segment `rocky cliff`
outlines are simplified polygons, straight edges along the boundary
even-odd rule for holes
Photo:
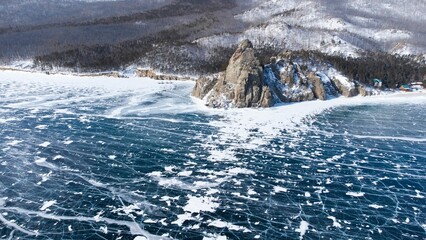
[[[135,73],[137,77],[145,77],[157,80],[188,80],[191,78],[187,77],[173,75],[159,74],[158,74],[153,70],[149,69],[137,69]]]
[[[319,72],[316,68],[319,66],[312,64],[309,66],[305,65],[302,67],[294,56],[285,56],[279,60],[273,57],[268,65],[261,66],[255,54],[252,43],[248,40],[244,40],[233,54],[225,71],[214,76],[206,77],[202,77],[198,79],[192,93],[193,96],[204,100],[206,105],[210,107],[219,108],[235,107],[239,108],[250,107],[270,107],[277,103],[309,101],[314,99],[325,100],[342,95],[346,97],[352,97],[358,95],[372,95],[372,89],[351,80],[338,72],[330,66],[324,67]]]
[[[249,107],[269,107],[273,105],[271,92],[265,81],[262,68],[259,64],[259,62],[255,55],[253,47],[250,41],[246,40],[240,44],[230,60],[225,72],[219,74],[218,77],[208,78],[203,77],[198,80],[193,92],[191,95],[202,98],[206,98],[206,105],[217,108],[228,107],[236,107],[240,108]]]

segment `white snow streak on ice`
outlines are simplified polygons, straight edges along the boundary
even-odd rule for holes
[[[52,201],[47,201],[43,203],[43,205],[40,209],[41,211],[45,211],[46,210],[50,207],[57,203],[57,201],[55,200],[50,200]]]

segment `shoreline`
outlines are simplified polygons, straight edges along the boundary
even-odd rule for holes
[[[130,76],[120,75],[120,71],[110,71],[92,72],[94,73],[86,72],[80,73],[68,71],[43,71],[35,69],[29,69],[10,66],[0,66],[0,71],[11,71],[18,72],[33,73],[37,74],[54,75],[65,75],[69,76],[86,77],[97,77],[102,76],[118,78],[126,78]]]
[[[140,78],[148,78],[159,81],[172,81],[176,80],[181,81],[194,81],[200,76],[195,76],[175,74],[164,74],[160,72],[157,72],[148,68],[138,67],[134,66],[130,66],[122,70],[95,71],[93,72],[78,72],[70,70],[48,70],[44,71],[30,67],[30,65],[25,65],[28,67],[19,67],[11,65],[0,65],[0,71],[11,71],[31,73],[37,73],[49,75],[61,75],[83,77],[100,77],[125,78],[135,77]],[[142,71],[148,71],[153,73],[157,76],[154,77],[144,76],[139,73]],[[160,78],[163,77],[164,79]]]
[[[83,78],[88,77],[105,77],[119,79],[126,79],[130,78],[141,79],[149,79],[160,83],[165,82],[186,82],[190,81],[195,83],[193,77],[188,77],[187,79],[175,80],[161,80],[149,77],[138,76],[137,72],[139,68],[135,68],[127,72],[123,71],[111,71],[99,72],[87,73],[89,72],[81,73],[70,72],[62,71],[64,72],[59,71],[51,72],[47,71],[45,72],[33,69],[29,69],[21,68],[10,66],[0,66],[0,72],[11,72],[33,74],[43,74],[47,76],[62,76]],[[382,90],[380,94],[369,96],[361,97],[364,98],[372,98],[379,96],[383,97],[388,96],[395,96],[399,95],[407,97],[426,96],[426,89],[419,91],[412,92],[408,92],[402,91],[398,89],[392,89],[388,91]],[[291,103],[287,103],[279,104],[272,106],[272,108],[277,107],[284,105],[295,104],[302,103],[300,102],[295,102]],[[321,100],[323,101],[330,101],[336,98],[331,99]],[[349,97],[348,99],[357,98],[358,96],[353,97]],[[198,99],[202,102],[204,100]],[[341,96],[337,98],[343,97]]]

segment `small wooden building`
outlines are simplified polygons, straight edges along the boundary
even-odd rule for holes
[[[411,92],[412,91],[409,85],[408,84],[404,84],[402,85],[401,85],[399,89],[402,91],[409,92]]]
[[[423,84],[422,82],[413,82],[409,84],[410,87],[412,91],[420,91],[424,89]]]
[[[382,81],[381,80],[376,78],[377,79],[373,79],[373,84],[375,88],[381,88],[382,86]]]

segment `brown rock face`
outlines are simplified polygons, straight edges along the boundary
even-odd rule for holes
[[[136,75],[139,77],[143,77],[154,78],[158,75],[152,70],[146,69],[137,69],[136,71]]]
[[[280,73],[280,78],[282,83],[285,84],[291,88],[294,84],[294,75],[293,66],[291,65],[287,65],[284,71]]]
[[[270,90],[268,86],[265,86],[263,89],[263,90],[260,103],[260,107],[267,108],[267,107],[271,107],[273,104],[273,98]]]
[[[136,71],[136,75],[139,77],[146,77],[157,80],[186,80],[186,78],[172,75],[169,75],[157,74],[155,71],[147,69],[148,70],[142,69],[137,69]]]
[[[336,79],[332,79],[339,93],[340,92],[343,96],[348,97],[353,97],[358,95],[358,89],[356,88],[349,88],[343,85],[340,81]]]
[[[200,92],[210,92],[206,101],[207,105],[211,107],[226,107],[231,106],[240,108],[249,107],[269,107],[273,105],[272,95],[263,78],[263,72],[258,60],[255,56],[255,54],[251,41],[245,40],[240,44],[230,60],[227,68],[222,77],[219,78],[210,91],[207,87],[203,88],[202,86],[210,86],[209,84],[205,84],[205,80],[199,79],[196,85],[196,89],[201,87],[203,90],[194,90],[193,95],[196,96]]]
[[[362,85],[358,85],[357,88],[358,91],[360,96],[371,96],[372,94],[372,93],[371,89],[367,89],[366,87]]]
[[[192,92],[192,96],[202,99],[211,91],[218,81],[218,78],[212,77],[214,78],[204,77],[200,77],[196,82],[196,84]]]
[[[317,76],[312,72],[310,72],[307,77],[312,83],[312,90],[315,97],[316,98],[320,100],[326,100],[326,91],[324,87],[323,83],[319,77]]]

